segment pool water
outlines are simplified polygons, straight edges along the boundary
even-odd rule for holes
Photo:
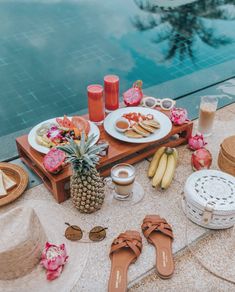
[[[0,137],[33,126],[38,123],[49,118],[79,111],[87,108],[86,88],[89,83],[103,83],[103,76],[110,73],[119,74],[121,83],[121,92],[130,87],[135,80],[142,79],[146,88],[190,74],[234,59],[235,45],[235,0],[201,0],[170,9],[154,6],[157,1],[127,0],[105,0],[101,1],[89,0],[40,0],[8,1],[1,0],[0,5],[0,15],[1,19],[0,34],[0,118],[1,122]],[[219,77],[223,80],[226,69],[218,73]],[[207,77],[199,74],[198,83]]]

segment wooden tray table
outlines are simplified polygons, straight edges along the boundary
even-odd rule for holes
[[[109,148],[108,155],[101,158],[100,163],[97,167],[102,176],[108,176],[113,165],[122,162],[133,164],[151,156],[160,146],[176,147],[183,144],[187,143],[188,137],[192,134],[193,122],[187,122],[189,123],[179,126],[173,126],[171,132],[165,137],[157,142],[138,144],[123,142],[113,138],[105,132],[103,126],[99,126],[100,132],[100,140],[106,140],[109,144]],[[29,166],[42,180],[44,184],[51,192],[58,203],[62,202],[69,198],[70,194],[69,187],[69,182],[71,174],[71,170],[70,166],[66,166],[59,174],[54,175],[46,171],[43,165],[43,157],[44,155],[38,152],[31,147],[28,142],[28,136],[24,135],[16,139],[16,142],[19,155],[23,162]],[[163,112],[168,115],[168,112],[161,111]]]

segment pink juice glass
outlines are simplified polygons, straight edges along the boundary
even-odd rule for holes
[[[97,125],[101,125],[103,122],[105,116],[104,105],[103,90],[103,86],[96,84],[92,84],[94,85],[90,85],[87,87],[88,101],[89,120],[92,122],[96,123]]]
[[[106,75],[104,78],[104,86],[105,104],[105,108],[107,112],[113,111],[119,108],[119,77],[115,75]]]

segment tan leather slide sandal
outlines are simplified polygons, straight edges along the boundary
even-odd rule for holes
[[[174,270],[174,264],[172,252],[172,248],[173,234],[172,229],[165,219],[157,215],[149,215],[145,217],[142,226],[142,230],[145,237],[147,238],[148,242],[155,246],[156,250],[156,269],[158,274],[160,278],[166,279],[170,278],[173,274]]]
[[[111,271],[109,280],[108,291],[111,292],[125,292],[127,289],[127,272],[130,264],[135,262],[139,256],[141,252],[142,248],[142,239],[139,232],[129,230],[124,233],[121,233],[113,242],[111,246],[110,254],[111,264]]]

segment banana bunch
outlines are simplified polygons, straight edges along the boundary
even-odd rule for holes
[[[149,167],[148,172],[148,177],[153,178],[152,181],[152,186],[155,187],[160,187],[163,189],[167,189],[170,185],[173,179],[175,170],[176,168],[178,157],[178,153],[176,149],[174,148],[164,147],[160,147],[156,152],[154,155]]]

